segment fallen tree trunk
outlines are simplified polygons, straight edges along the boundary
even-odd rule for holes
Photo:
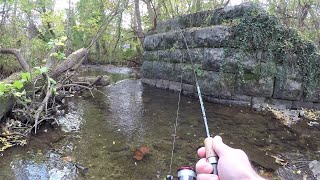
[[[78,50],[69,55],[65,61],[62,61],[56,65],[52,64],[55,67],[47,67],[51,70],[49,70],[49,75],[53,77],[57,77],[62,75],[64,73],[69,70],[76,70],[83,61],[89,51],[85,48],[82,48]],[[12,97],[4,97],[0,98],[0,121],[4,115],[10,110],[11,110],[16,100]],[[10,83],[21,78],[20,73],[15,73],[10,76],[1,82]],[[18,57],[22,57],[20,53],[16,51]]]
[[[87,55],[88,51],[86,48],[82,48],[78,50],[69,55],[66,61],[64,61],[54,67],[50,68],[49,73],[50,77],[56,78],[57,77],[69,70],[76,70],[82,63]]]

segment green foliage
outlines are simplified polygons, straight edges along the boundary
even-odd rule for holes
[[[64,52],[63,53],[63,49],[64,49],[66,45],[65,44],[65,40],[66,42],[67,38],[66,36],[62,36],[62,37],[55,39],[50,39],[50,41],[48,43],[48,48],[51,49],[55,47],[59,50],[56,52],[51,53],[50,56],[51,57],[53,57],[59,60],[63,60],[66,59],[66,56]]]
[[[0,81],[0,97],[3,96],[13,95],[16,97],[21,98],[21,97],[26,95],[26,92],[24,88],[25,87],[25,83],[30,82],[31,82],[31,75],[29,72],[25,72],[20,74],[21,78],[11,83],[4,83]],[[49,69],[46,67],[35,67],[32,71],[32,77],[35,77],[40,75],[41,74],[48,73]],[[56,83],[56,81],[51,78],[50,77],[50,81],[54,86]],[[25,97],[24,97],[25,99],[27,98]]]
[[[192,64],[188,64],[183,66],[183,71],[190,70],[195,72],[198,78],[199,77],[203,77],[204,75],[204,71],[201,64],[194,64],[194,66],[190,65]]]
[[[265,55],[263,61],[267,63],[270,62],[275,62],[282,67],[277,69],[276,74],[271,74],[275,71],[264,71],[256,72],[262,77],[273,75],[276,75],[278,79],[283,82],[287,75],[296,72],[303,75],[304,83],[305,81],[304,87],[311,93],[317,85],[320,74],[320,68],[317,62],[320,57],[316,46],[302,36],[297,30],[285,28],[276,17],[269,15],[260,9],[253,9],[241,18],[237,20],[238,24],[232,28],[233,38],[233,45],[240,48],[244,57],[246,53],[255,53],[261,50]],[[241,66],[241,61],[239,61],[239,74],[243,77]]]

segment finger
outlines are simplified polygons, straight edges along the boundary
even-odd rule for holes
[[[213,139],[213,148],[215,152],[216,152],[218,156],[221,156],[228,151],[232,150],[233,148],[230,147],[222,142],[222,138],[219,136],[215,136]]]
[[[197,152],[199,157],[202,158],[206,157],[205,156],[205,147],[200,147],[202,148],[199,148]]]
[[[197,180],[219,180],[218,176],[213,174],[198,174],[197,176]]]
[[[205,158],[203,158],[199,160],[196,165],[196,172],[201,174],[202,173],[211,174],[213,171],[213,167],[210,163],[209,164]]]

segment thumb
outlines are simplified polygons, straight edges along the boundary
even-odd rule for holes
[[[219,136],[215,136],[213,139],[213,148],[215,152],[216,152],[218,156],[224,156],[222,155],[229,151],[233,149],[234,148],[229,147],[228,145],[224,144],[221,137]]]

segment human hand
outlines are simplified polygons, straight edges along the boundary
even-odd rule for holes
[[[198,174],[197,176],[197,180],[235,180],[233,179],[240,180],[263,180],[253,169],[245,152],[239,149],[235,149],[228,146],[222,142],[222,138],[219,136],[215,136],[213,139],[213,149],[219,157],[218,166],[218,175],[211,174],[213,170],[212,164],[208,163],[205,157],[205,147],[201,147],[198,151],[198,155],[202,158],[196,163],[196,170]]]

